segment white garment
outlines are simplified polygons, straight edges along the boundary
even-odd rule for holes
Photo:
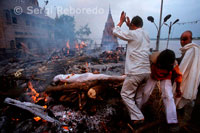
[[[176,105],[180,108],[184,107],[184,105],[189,102],[184,102],[189,100],[191,101],[195,99],[196,99],[197,92],[198,90],[198,86],[200,82],[200,46],[196,44],[192,43],[186,45],[180,49],[184,55],[184,56],[179,66],[180,70],[181,71],[183,76],[182,78],[182,82],[180,88],[183,93],[182,98],[176,98]],[[176,88],[175,84],[173,87],[174,91]],[[180,103],[181,103],[181,106],[177,105]],[[185,100],[183,101],[181,100]],[[182,103],[186,103],[184,104]]]
[[[162,91],[162,97],[165,108],[166,117],[167,121],[168,124],[177,123],[178,121],[177,122],[177,117],[176,108],[173,96],[171,80],[163,80],[159,82],[161,83],[160,84]],[[155,86],[157,81],[152,79],[153,78],[149,78],[144,88],[144,91],[142,101],[140,106],[141,106],[148,101],[149,98]]]
[[[141,111],[140,112],[140,107],[142,99],[143,89],[146,82],[149,76],[149,74],[140,74],[136,75],[128,75],[125,80],[122,87],[121,94],[122,99],[127,107],[131,118],[131,120],[139,120],[144,119],[144,117]]]
[[[112,78],[112,79],[121,80],[125,79],[126,75],[118,76],[116,76],[112,75],[114,76],[103,74],[98,74],[88,73],[85,73],[81,74],[62,74],[56,75],[53,79],[54,82],[60,81],[65,82],[83,82],[95,80],[106,80]]]
[[[128,41],[126,56],[125,67],[125,74],[130,74],[134,75],[146,73],[150,73],[150,68],[149,57],[150,51],[149,53],[150,45],[150,40],[148,34],[141,28],[139,28],[135,30],[122,31],[120,27],[118,26],[113,30],[113,34],[123,40]]]

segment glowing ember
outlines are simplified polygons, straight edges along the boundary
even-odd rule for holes
[[[30,91],[30,92],[26,94],[29,95],[30,95],[32,100],[32,102],[37,103],[39,101],[44,99],[45,102],[47,102],[47,94],[44,93],[43,96],[40,96],[40,95],[34,88],[31,82],[28,82],[28,88]]]
[[[13,121],[19,121],[19,119],[18,118],[14,119],[16,118],[12,118]]]
[[[47,105],[45,105],[42,107],[46,109],[47,107]]]
[[[48,101],[47,97],[49,96],[45,93],[43,94],[44,98],[44,101],[47,102]]]
[[[69,128],[67,126],[63,126],[63,129],[67,130],[68,132],[69,130]]]
[[[40,119],[41,121],[41,118],[37,116],[38,117],[34,117],[34,120],[38,122]]]
[[[44,120],[42,120],[43,123],[44,121],[44,123],[48,121]]]

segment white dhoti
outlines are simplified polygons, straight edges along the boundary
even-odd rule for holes
[[[171,80],[163,80],[160,82],[162,93],[162,97],[165,108],[166,117],[167,121],[167,123],[172,124],[170,123],[175,123],[179,122],[177,120],[177,116],[175,103],[174,101],[172,87]],[[153,78],[149,78],[149,81],[148,79],[147,83],[144,88],[144,92],[141,104],[140,106],[141,106],[148,101],[149,98],[155,86],[157,81],[152,79]]]

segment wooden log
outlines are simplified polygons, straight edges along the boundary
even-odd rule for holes
[[[97,81],[90,81],[86,82],[81,82],[69,83],[65,83],[61,85],[55,86],[48,86],[46,90],[44,91],[48,94],[49,93],[51,93],[59,91],[67,92],[71,92],[79,90],[86,90],[86,91],[92,86],[93,86],[99,82]]]
[[[57,100],[60,102],[64,102],[73,103],[77,102],[80,109],[83,109],[84,106],[87,102],[87,98],[85,97],[89,97],[91,99],[98,99],[102,97],[102,95],[106,94],[108,89],[109,88],[113,88],[114,91],[116,87],[117,88],[121,88],[123,82],[119,82],[119,80],[115,81],[113,78],[106,80],[97,80],[84,82],[66,83],[56,86],[48,86],[45,92],[51,97],[55,99],[53,100]],[[121,79],[120,81],[122,81]]]
[[[78,82],[68,83],[68,82],[61,84],[63,85],[51,86],[51,85],[47,87],[47,89],[45,91],[47,94],[50,93],[61,91],[65,92],[64,93],[76,91],[81,90],[88,91],[89,89],[93,89],[91,88],[95,86],[96,90],[99,90],[100,93],[100,89],[104,90],[105,87],[106,89],[105,85],[111,87],[118,88],[116,87],[122,86],[124,80],[120,79],[107,78],[109,79],[101,80],[97,80],[82,82]],[[99,85],[100,84],[102,85]],[[101,86],[103,87],[100,87]]]
[[[81,94],[79,92],[78,96],[79,102],[79,109],[82,110],[83,109],[82,102]]]
[[[105,95],[109,89],[110,92],[110,88],[114,88],[112,89],[115,90],[115,88],[121,87],[123,82],[125,78],[125,76],[112,76],[101,74],[96,74],[86,73],[88,74],[84,74],[72,75],[74,74],[68,75],[59,75],[54,78],[54,82],[58,82],[60,83],[56,86],[51,86],[53,85],[48,86],[45,92],[55,100],[57,100],[60,102],[64,102],[73,103],[77,104],[80,110],[82,110],[86,104],[89,99],[87,98],[94,99],[98,99],[103,98],[102,95],[105,96],[104,93]]]
[[[8,98],[7,97],[4,101],[4,103],[6,103],[12,105],[13,105],[20,108],[28,111],[32,113],[37,116],[38,116],[47,121],[53,123],[57,124],[59,126],[66,125],[66,124],[59,121],[49,116],[48,115],[45,111],[45,108],[39,105],[33,103],[27,102],[22,102],[14,99]]]
[[[59,99],[60,102],[72,102],[77,100],[78,99],[77,96],[78,95],[77,92],[72,92],[72,93],[67,95],[67,94],[61,96]]]
[[[89,98],[96,99],[99,95],[100,97],[100,93],[101,94],[105,91],[106,87],[105,85],[97,85],[93,87],[88,90],[87,94]]]

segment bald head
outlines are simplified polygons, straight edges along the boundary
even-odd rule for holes
[[[183,47],[188,44],[192,42],[192,32],[190,31],[186,31],[182,33],[180,40],[181,46]]]

